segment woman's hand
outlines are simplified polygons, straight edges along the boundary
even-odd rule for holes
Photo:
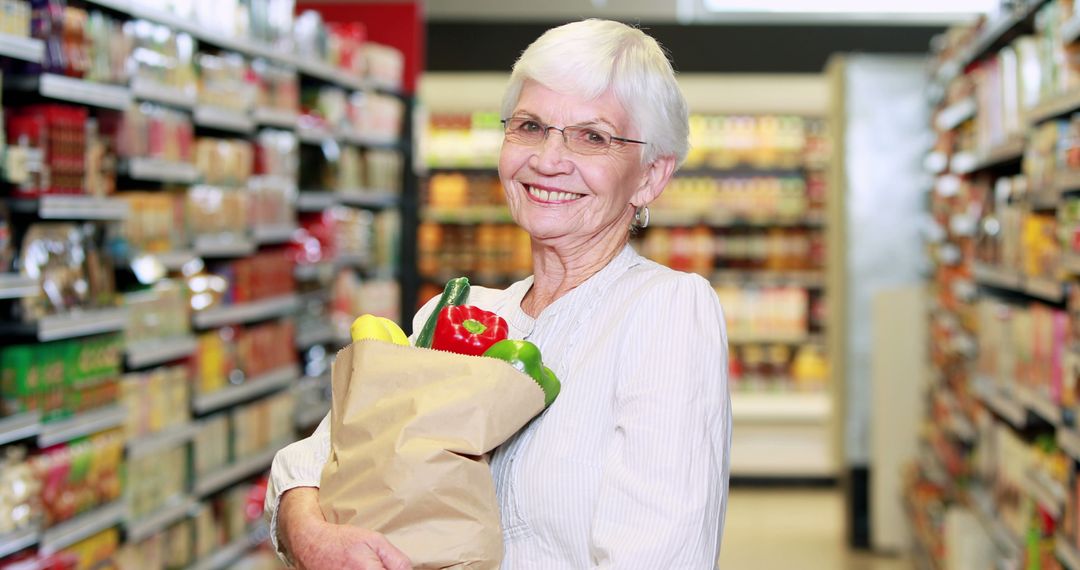
[[[300,487],[289,490],[282,495],[278,513],[279,538],[284,541],[285,547],[300,570],[411,570],[412,566],[408,558],[381,534],[370,530],[326,522],[318,505],[318,488]]]

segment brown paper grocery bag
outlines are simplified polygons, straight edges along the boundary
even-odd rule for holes
[[[544,391],[530,378],[501,360],[396,345],[365,339],[340,350],[332,370],[331,451],[323,471],[319,495],[320,507],[329,522],[353,524],[382,533],[411,559],[415,568],[434,569],[450,568],[497,569],[502,561],[503,548],[498,506],[486,454],[510,437],[544,409]]]

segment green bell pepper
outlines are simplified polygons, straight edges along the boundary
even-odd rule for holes
[[[561,385],[555,374],[547,367],[543,365],[540,351],[536,345],[528,341],[507,339],[497,342],[485,351],[482,356],[495,358],[506,361],[517,370],[531,377],[541,388],[545,395],[545,407],[550,406],[560,392]]]

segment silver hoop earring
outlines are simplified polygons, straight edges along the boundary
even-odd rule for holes
[[[634,218],[634,225],[640,229],[644,229],[648,227],[650,218],[650,214],[648,206],[642,206],[635,209]]]

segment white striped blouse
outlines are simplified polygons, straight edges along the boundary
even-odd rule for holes
[[[710,283],[698,276],[674,271],[641,257],[628,245],[606,267],[548,307],[535,319],[524,313],[519,304],[533,282],[531,277],[502,290],[473,287],[469,303],[498,313],[508,321],[511,338],[527,339],[540,347],[545,362],[563,382],[557,402],[494,452],[490,463],[500,508],[505,547],[503,570],[611,569],[711,569],[717,564],[724,521],[728,483],[731,416],[727,382],[727,342],[722,310]],[[328,420],[324,420],[313,435],[280,451],[274,461],[266,502],[276,547],[276,508],[281,493],[296,486],[317,486],[329,449]],[[414,322],[423,324],[433,305],[430,301],[417,315]]]

